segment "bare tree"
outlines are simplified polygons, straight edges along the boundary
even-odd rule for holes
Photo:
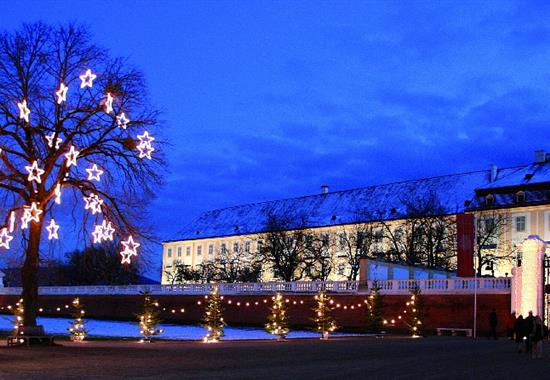
[[[38,303],[37,273],[43,234],[48,227],[49,238],[55,238],[58,226],[52,221],[54,214],[72,215],[75,224],[79,223],[84,229],[94,228],[96,242],[112,238],[114,228],[121,240],[127,238],[123,257],[127,263],[135,252],[134,237],[150,238],[150,234],[145,230],[136,228],[146,217],[143,206],[153,195],[153,191],[160,183],[161,160],[154,150],[152,140],[146,129],[156,125],[158,113],[148,104],[143,76],[139,71],[128,67],[125,60],[111,58],[107,52],[93,44],[87,29],[73,25],[52,27],[37,23],[23,26],[18,32],[0,34],[0,190],[1,214],[5,223],[0,233],[4,246],[9,246],[9,241],[18,232],[25,256],[22,272],[25,310],[24,321],[26,326],[35,326]],[[64,205],[58,205],[63,196]]]
[[[238,242],[234,242],[233,247],[222,248],[215,258],[204,264],[210,268],[209,272],[213,274],[215,282],[256,282],[260,280],[261,276],[261,265],[257,257],[250,252],[246,250],[244,246]]]
[[[494,267],[499,262],[513,260],[516,254],[516,248],[514,243],[503,238],[512,225],[512,218],[509,212],[491,210],[480,213],[475,225],[475,236],[474,253],[477,260],[475,271],[476,270],[478,276],[482,275],[483,267],[489,268],[492,272]]]
[[[363,218],[363,221],[359,221],[353,224],[342,226],[339,232],[339,251],[345,255],[346,261],[350,269],[348,276],[348,280],[353,281],[357,280],[360,269],[360,262],[362,258],[373,257],[372,252],[375,236],[378,227],[378,223],[365,223]]]
[[[304,276],[315,281],[326,281],[330,275],[334,266],[334,245],[329,233],[317,234],[310,233],[305,236],[304,256],[303,259],[304,262],[302,267],[303,269]]]

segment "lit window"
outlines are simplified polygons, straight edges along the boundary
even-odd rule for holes
[[[182,256],[182,248],[180,247],[178,247],[177,252],[177,256],[180,257]]]
[[[186,247],[186,256],[190,256],[191,254],[191,249],[190,247]]]
[[[220,250],[222,254],[225,254],[227,250],[226,248],[226,244],[224,243],[222,243],[221,246]]]
[[[172,256],[172,250],[173,249],[169,248],[167,250],[167,258],[171,258]]]
[[[213,255],[214,250],[214,246],[212,245],[213,244],[209,245],[208,249],[208,253],[209,255]]]
[[[234,243],[233,246],[233,251],[234,253],[238,253],[239,249],[239,245],[238,243]]]
[[[197,256],[203,255],[202,254],[202,246],[197,246]]]
[[[525,232],[526,226],[526,217],[524,216],[519,216],[515,217],[515,224],[516,232]]]
[[[250,253],[251,244],[250,241],[246,241],[245,244],[245,251],[246,253]]]

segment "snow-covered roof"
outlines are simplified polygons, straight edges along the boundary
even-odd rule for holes
[[[480,197],[476,197],[476,191],[483,189],[492,189],[536,183],[550,182],[550,163],[499,169],[495,180],[491,183],[489,170],[447,175],[360,188],[265,202],[248,204],[213,210],[205,212],[182,230],[177,241],[252,234],[265,231],[268,215],[290,218],[293,224],[286,226],[290,228],[313,228],[373,221],[399,219],[404,217],[406,212],[403,200],[424,199],[435,196],[442,209],[440,214],[455,214],[480,207]],[[512,199],[510,195],[499,195],[504,203],[508,203]]]

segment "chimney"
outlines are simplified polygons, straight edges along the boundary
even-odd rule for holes
[[[327,194],[329,191],[329,186],[327,185],[321,185],[321,188],[322,194]]]
[[[490,167],[490,182],[494,182],[496,180],[498,172],[498,168],[495,164],[491,164]]]
[[[537,164],[546,162],[546,154],[544,150],[536,150],[535,153],[535,163]]]

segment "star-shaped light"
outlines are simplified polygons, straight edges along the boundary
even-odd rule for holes
[[[151,145],[151,144],[155,139],[154,137],[150,136],[148,132],[146,130],[142,135],[138,135],[137,137],[139,141],[140,139],[140,145],[145,144]]]
[[[58,183],[55,188],[54,191],[55,199],[55,203],[57,204],[61,204],[61,184]]]
[[[16,216],[15,211],[11,211],[9,219],[9,231],[10,233],[14,231],[15,229]]]
[[[108,221],[104,220],[101,225],[103,233],[103,239],[106,240],[112,241],[114,237],[113,235],[114,235],[115,230],[113,227],[111,222],[106,222]]]
[[[57,92],[56,90],[57,102],[57,104],[61,104],[62,102],[66,101],[68,88],[64,83],[61,83],[59,88]]]
[[[60,144],[63,140],[59,137],[55,138],[55,132],[53,132],[49,135],[45,136],[45,137],[48,142],[48,146],[51,147],[55,147],[56,151],[58,148],[59,150]],[[54,137],[55,139],[55,145],[54,142]]]
[[[104,104],[106,113],[111,113],[113,110],[113,100],[114,100],[113,96],[109,93],[108,92],[106,96],[107,98]]]
[[[9,235],[7,228],[2,228],[0,232],[0,247],[3,247],[7,249],[10,249],[10,243],[13,238],[11,235]]]
[[[77,166],[77,162],[76,161],[78,156],[80,152],[76,150],[76,148],[72,145],[68,153],[65,154],[66,160],[67,158],[66,166],[69,167],[73,165]]]
[[[93,243],[96,244],[101,243],[104,237],[103,226],[101,225],[95,225],[94,231],[92,233],[93,239]]]
[[[123,128],[121,129],[126,129],[128,124],[130,121],[125,115],[125,113],[121,113],[120,115],[116,117],[118,127]]]
[[[91,196],[85,197],[83,198],[86,204],[85,205],[85,210],[89,209],[91,210],[93,215],[97,213],[101,213],[101,207],[103,203],[103,200],[99,198],[100,197],[96,194],[93,193],[89,195]]]
[[[17,105],[19,109],[19,118],[25,120],[28,124],[29,120],[30,110],[27,105],[27,101],[25,100],[21,101],[23,102],[18,102]]]
[[[151,145],[150,143],[140,143],[137,147],[137,148],[139,152],[139,158],[143,158],[152,159],[151,153],[155,150]]]
[[[50,223],[49,224],[46,228],[46,229],[48,232],[48,239],[50,240],[54,239],[58,239],[58,235],[59,225],[57,225],[54,219],[51,219]]]
[[[41,175],[45,172],[44,170],[39,168],[36,160],[29,166],[25,166],[25,168],[28,172],[29,173],[28,177],[28,181],[32,181],[31,182],[35,180],[37,183],[41,183]]]
[[[104,172],[103,170],[99,169],[97,165],[96,164],[92,164],[94,165],[90,168],[86,169],[86,171],[88,174],[88,179],[89,181],[96,180],[99,182],[100,181],[100,177]]]
[[[138,243],[134,242],[133,237],[130,235],[126,241],[122,241],[121,243],[124,247],[124,249],[119,253],[122,257],[121,263],[123,264],[126,263],[130,264],[131,262],[131,257],[133,256],[137,256],[137,252],[136,249],[141,245]]]
[[[90,89],[93,85],[93,80],[95,80],[97,76],[98,75],[93,74],[90,68],[86,70],[85,74],[79,76],[82,82],[81,83],[81,88],[90,87]]]
[[[28,206],[24,206],[24,210],[22,218],[21,217],[22,224],[21,228],[25,230],[28,226],[29,222],[33,221],[35,222],[39,222],[40,215],[44,212],[38,208],[36,202],[33,202],[30,207]]]

